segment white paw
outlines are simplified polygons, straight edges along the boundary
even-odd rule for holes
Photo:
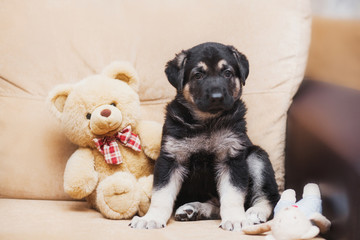
[[[129,225],[131,228],[142,229],[156,229],[163,228],[166,226],[166,222],[162,220],[158,219],[154,219],[150,218],[145,215],[144,217],[140,217],[136,216],[134,217]]]
[[[247,225],[251,225],[258,224],[266,222],[269,214],[267,210],[260,207],[252,207],[248,209],[245,214],[246,218],[246,223]]]
[[[236,231],[238,232],[242,230],[242,227],[246,225],[246,219],[244,218],[240,218],[236,219],[231,219],[233,220],[227,219],[222,219],[222,221],[219,227],[225,230],[230,231]]]
[[[227,231],[231,231],[240,232],[242,228],[246,223],[246,219],[244,214],[238,215],[237,213],[236,215],[228,216],[228,218],[222,218],[221,221],[219,228],[220,227],[225,230]]]
[[[178,221],[193,221],[197,219],[198,212],[192,205],[188,204],[184,204],[177,209],[175,213],[175,220]]]

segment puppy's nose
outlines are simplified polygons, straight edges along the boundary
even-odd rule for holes
[[[111,110],[107,109],[105,109],[101,111],[100,114],[101,116],[105,117],[109,117],[111,114]]]
[[[222,103],[224,99],[223,93],[222,93],[219,91],[215,91],[211,93],[210,96],[210,101],[213,103]]]

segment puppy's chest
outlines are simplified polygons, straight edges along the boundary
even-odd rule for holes
[[[163,147],[164,151],[169,155],[174,158],[179,162],[183,162],[191,160],[195,165],[204,164],[206,163],[200,163],[198,159],[206,157],[210,157],[215,160],[220,161],[228,157],[235,157],[240,151],[244,149],[243,142],[239,135],[232,131],[225,129],[210,132],[197,134],[190,137],[186,137],[179,139],[177,139],[171,136],[166,136]]]

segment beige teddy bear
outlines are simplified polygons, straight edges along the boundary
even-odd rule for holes
[[[129,218],[136,214],[144,215],[149,208],[153,176],[154,159],[158,157],[160,149],[162,126],[155,122],[140,120],[140,102],[138,94],[139,80],[135,70],[128,62],[114,62],[103,70],[102,74],[91,76],[75,84],[66,84],[57,86],[49,95],[48,102],[52,111],[60,121],[64,132],[68,139],[80,147],[72,155],[67,162],[64,174],[64,191],[73,198],[78,199],[86,198],[92,207],[98,210],[106,217],[112,219],[124,219]]]

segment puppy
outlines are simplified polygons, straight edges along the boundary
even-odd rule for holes
[[[233,47],[217,43],[204,43],[177,54],[175,58],[167,63],[165,72],[169,81],[177,90],[177,94],[174,100],[168,104],[163,132],[161,152],[155,166],[153,190],[151,205],[146,215],[142,217],[134,217],[129,226],[135,228],[164,228],[172,213],[175,205],[175,219],[180,221],[204,219],[214,219],[221,218],[220,228],[231,231],[241,231],[242,226],[264,222],[270,217],[273,207],[279,199],[279,195],[273,169],[266,152],[258,146],[253,145],[246,133],[246,123],[245,118],[246,108],[241,98],[242,90],[249,72],[249,66],[247,58]]]

